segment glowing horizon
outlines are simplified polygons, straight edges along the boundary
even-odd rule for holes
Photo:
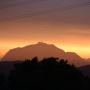
[[[39,41],[53,44],[67,52],[75,52],[84,58],[90,58],[90,16],[90,4],[88,0],[65,0],[42,0],[34,1],[34,2],[31,0],[8,0],[10,1],[5,0],[1,0],[0,3],[0,55],[1,57],[10,49],[18,47],[22,47],[26,45],[29,45],[33,43],[37,43]]]
[[[59,46],[59,43],[55,44],[56,43],[43,42],[49,44],[53,44],[59,48],[64,50],[66,52],[75,52],[76,53],[83,58],[89,58],[90,54],[89,56],[90,51],[89,53],[90,48],[88,47],[84,48],[86,47],[76,46],[72,46],[60,44]],[[3,47],[2,45],[1,53],[0,54],[1,58],[11,49],[18,48],[16,47],[21,47],[21,48],[28,45],[36,44],[38,42],[31,42],[29,43],[25,42],[23,43],[16,43],[18,44],[12,43],[8,44],[6,48],[6,46],[7,42],[5,45],[5,42]],[[0,47],[1,47],[1,46],[0,45]]]

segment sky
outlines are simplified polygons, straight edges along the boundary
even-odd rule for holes
[[[1,57],[10,49],[18,47],[24,47],[22,46],[33,44],[39,42],[43,42],[47,43],[54,44],[60,48],[64,49],[66,52],[69,51],[75,52],[84,58],[90,58],[90,1],[88,0],[0,0],[0,57]]]

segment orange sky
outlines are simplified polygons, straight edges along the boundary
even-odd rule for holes
[[[60,48],[65,50],[66,51],[70,51],[78,53],[78,54],[84,58],[89,58],[90,56],[90,41],[89,43],[90,39],[88,33],[85,31],[84,33],[84,29],[86,28],[79,28],[81,27],[75,28],[74,26],[74,30],[72,26],[72,28],[68,27],[70,29],[66,32],[61,31],[63,32],[61,33],[57,30],[59,29],[63,30],[65,29],[63,25],[63,27],[55,26],[54,28],[52,24],[52,26],[48,25],[43,25],[43,27],[38,25],[30,25],[33,27],[29,27],[26,23],[26,25],[24,24],[23,28],[21,29],[21,26],[17,26],[18,25],[13,26],[14,25],[10,24],[12,26],[14,27],[8,27],[8,30],[11,30],[11,31],[4,33],[6,32],[2,32],[2,34],[0,40],[1,44],[0,42],[0,48],[1,50],[0,55],[2,56],[10,49],[18,47],[22,47],[26,45],[28,45],[39,42],[40,41],[47,43],[54,44]],[[20,31],[16,32],[15,31],[15,30],[13,32],[12,29],[20,30]],[[2,29],[7,29],[7,27],[3,27]],[[31,31],[32,32],[27,31],[29,28]],[[80,33],[80,30],[82,30],[82,33]],[[36,33],[35,31],[37,30],[38,32]],[[18,24],[20,25],[22,23]],[[25,33],[25,28],[26,30],[26,31]],[[77,33],[78,30],[78,35]],[[24,27],[28,27],[26,28]],[[22,33],[21,31],[22,30]],[[8,33],[10,34],[7,34]],[[86,35],[83,35],[84,34]]]
[[[52,44],[50,43],[52,43],[56,45],[58,47],[66,51],[70,51],[75,52],[84,58],[86,58],[90,57],[90,47],[88,46],[82,46],[78,44],[77,45],[73,45],[66,43],[62,43],[61,45],[61,42],[57,42],[57,39],[56,41],[46,40],[41,40],[44,42]],[[1,49],[0,52],[1,50],[0,55],[2,56],[10,49],[15,48],[20,46],[23,47],[23,46],[37,43],[37,39],[35,42],[34,40],[32,41],[29,40],[25,41],[24,40],[20,42],[19,41],[15,41],[15,42],[12,41],[8,42],[10,41],[6,42],[8,41],[2,43],[1,46],[0,44]],[[8,44],[7,45],[7,43],[8,43]]]
[[[77,53],[84,58],[89,58],[90,56],[90,14],[90,6],[87,4],[84,5],[83,3],[87,3],[88,0],[81,0],[83,1],[77,0],[54,0],[40,0],[33,2],[26,0],[20,1],[22,0],[9,0],[9,2],[6,1],[8,0],[1,0],[0,3],[0,56],[3,56],[9,49],[18,47],[22,47],[26,45],[29,45],[33,43],[42,42],[54,44],[60,48],[65,50],[66,51],[72,51]],[[75,7],[72,7],[73,6]]]

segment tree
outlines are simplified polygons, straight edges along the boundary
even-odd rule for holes
[[[74,90],[81,89],[88,90],[89,88],[89,82],[90,80],[86,78],[86,77],[82,75],[83,74],[72,65],[69,65],[66,59],[66,61],[62,60],[64,59],[60,60],[57,58],[53,58],[53,57],[45,59],[44,58],[43,60],[39,62],[37,57],[36,59],[36,57],[31,60],[25,61],[24,62],[15,64],[15,70],[14,70],[10,73],[9,80],[9,86],[11,89],[12,90],[38,90],[36,89],[41,90],[56,90],[69,89]]]

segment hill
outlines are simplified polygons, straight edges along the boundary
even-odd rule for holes
[[[78,55],[76,53],[72,52],[66,52],[63,50],[59,48],[52,44],[48,44],[41,42],[39,42],[39,43],[31,45],[26,46],[21,48],[17,48],[9,50],[6,55],[2,58],[2,61],[21,61],[27,59],[32,59],[34,57],[38,57],[40,61],[42,58],[55,57],[57,57],[61,59],[70,60],[68,62],[71,64],[73,64],[77,66],[82,66],[88,64],[88,62],[86,61]]]

